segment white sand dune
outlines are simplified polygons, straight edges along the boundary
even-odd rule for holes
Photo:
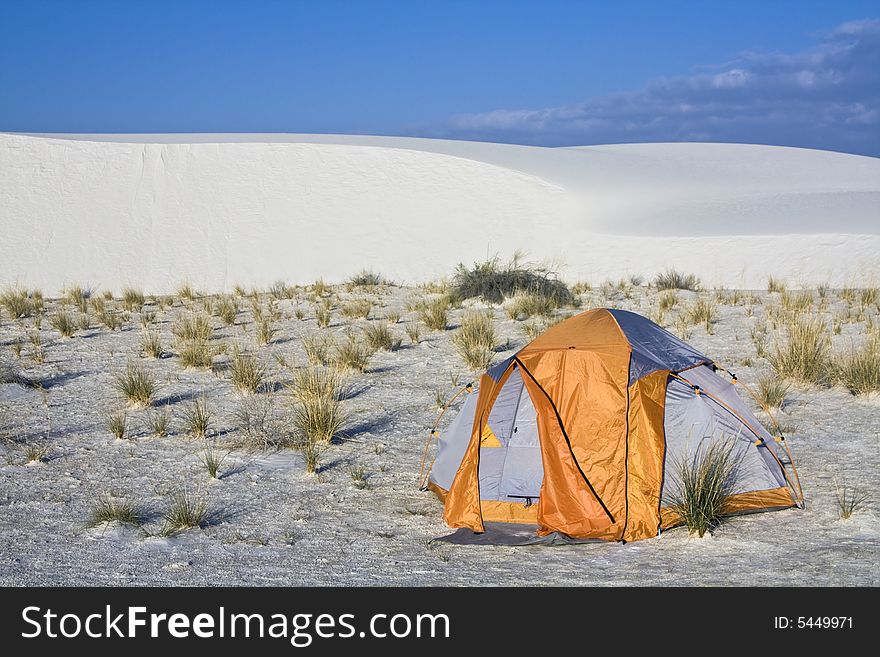
[[[115,289],[132,284],[154,293],[173,289],[183,278],[207,290],[227,289],[235,284],[264,286],[277,279],[305,283],[320,276],[337,281],[366,266],[401,282],[417,282],[449,273],[453,265],[524,248],[532,258],[557,262],[565,278],[596,281],[633,273],[649,276],[669,266],[698,273],[707,284],[758,288],[770,274],[805,283],[865,283],[880,275],[880,159],[804,149],[730,144],[643,144],[565,148],[544,148],[472,142],[385,137],[269,134],[189,135],[0,135],[0,283],[35,284],[51,294],[71,282]]]

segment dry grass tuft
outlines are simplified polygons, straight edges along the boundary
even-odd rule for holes
[[[342,314],[346,317],[354,319],[355,318],[361,318],[368,319],[373,307],[373,302],[368,299],[356,299],[343,304],[341,308]]]
[[[450,304],[449,296],[443,296],[435,297],[434,299],[417,304],[416,310],[419,318],[429,329],[437,331],[447,330],[448,326],[448,315]]]
[[[348,416],[339,400],[328,395],[304,396],[295,403],[293,409],[292,424],[300,443],[304,442],[314,444],[329,444],[335,437],[340,436],[348,421]]]
[[[173,494],[170,500],[170,506],[163,516],[164,522],[162,532],[163,536],[170,536],[190,528],[198,528],[206,523],[208,515],[208,509],[206,500],[200,496],[184,489]]]
[[[142,291],[134,288],[127,287],[122,290],[122,305],[125,310],[130,311],[139,311],[145,303],[145,297]]]
[[[114,387],[132,406],[141,407],[148,407],[152,405],[158,388],[157,382],[153,374],[140,363],[129,362],[124,371],[116,375],[114,382]]]
[[[60,310],[50,318],[50,325],[62,335],[60,336],[67,338],[72,337],[76,330],[76,324],[72,315],[66,311]]]
[[[91,511],[88,526],[95,527],[105,523],[116,522],[129,525],[140,526],[144,521],[144,511],[141,506],[126,500],[113,497],[107,493],[98,497],[94,503]]]
[[[771,411],[775,409],[781,409],[784,404],[786,396],[790,389],[790,385],[776,376],[771,374],[764,374],[758,379],[755,394],[758,402],[765,411]]]
[[[348,333],[345,339],[340,343],[336,344],[333,355],[333,362],[340,368],[363,372],[367,369],[372,352],[367,346],[357,340],[353,333]]]
[[[255,355],[237,351],[233,355],[230,364],[230,375],[233,385],[241,392],[248,394],[257,394],[265,384],[267,368]]]
[[[478,312],[465,314],[460,328],[453,337],[453,341],[460,355],[467,365],[475,370],[482,370],[486,369],[494,356],[494,349],[497,343],[493,322],[487,314]]]
[[[824,383],[828,376],[830,340],[828,329],[824,321],[818,315],[794,319],[786,326],[787,338],[786,342],[777,342],[772,352],[767,355],[768,360],[779,378],[787,378],[800,383]]]
[[[772,276],[768,277],[767,289],[768,293],[780,293],[785,292],[786,288],[785,282]]]
[[[302,338],[302,345],[308,362],[313,365],[327,365],[330,361],[329,353],[331,342],[327,336],[321,333],[307,335]]]
[[[202,394],[185,406],[182,412],[182,420],[187,431],[190,436],[197,439],[206,439],[211,432],[212,416],[208,403],[207,396]]]
[[[833,355],[830,367],[833,380],[846,388],[856,395],[870,395],[880,393],[880,340],[870,337],[861,347],[851,347],[848,351]]]
[[[125,438],[127,430],[127,415],[125,411],[115,411],[108,414],[105,419],[107,429],[116,439],[121,440]]]
[[[402,339],[395,336],[386,323],[374,322],[364,327],[364,333],[367,343],[372,350],[396,351],[402,345]]]
[[[144,329],[142,333],[141,341],[140,345],[142,354],[149,358],[160,358],[164,353],[160,335],[158,331],[150,329]]]

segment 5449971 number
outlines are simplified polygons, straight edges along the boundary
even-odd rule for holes
[[[774,620],[774,629],[853,629],[853,621],[852,617],[840,616],[828,616],[806,617],[802,616],[794,617],[777,616]]]

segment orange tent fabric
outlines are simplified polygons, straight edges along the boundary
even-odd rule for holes
[[[643,317],[630,313],[597,309],[576,316],[551,327],[499,368],[481,377],[475,414],[466,450],[448,491],[432,485],[445,504],[444,518],[450,526],[484,532],[486,521],[514,522],[538,525],[538,536],[558,532],[574,538],[630,541],[656,536],[661,526],[672,526],[677,519],[669,509],[662,509],[660,498],[665,466],[664,406],[670,374],[712,362]],[[481,438],[496,399],[513,371],[518,370],[535,410],[543,469],[543,479],[537,504],[524,505],[519,501],[481,500],[480,479]],[[793,499],[786,488],[741,494],[742,510],[793,505]]]

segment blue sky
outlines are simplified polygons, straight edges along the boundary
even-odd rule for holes
[[[603,2],[315,1],[76,1],[0,1],[0,130],[37,132],[305,132],[399,134],[557,145],[645,141],[729,141],[784,144],[880,155],[880,12],[876,1]]]

